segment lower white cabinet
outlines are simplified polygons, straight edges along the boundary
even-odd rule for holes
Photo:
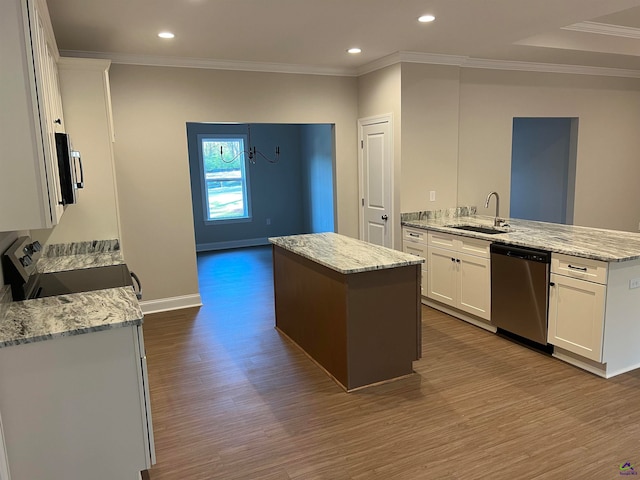
[[[427,254],[426,231],[423,231],[415,229],[410,229],[405,227],[403,230],[403,252],[415,255],[425,259],[425,262],[421,264],[421,295],[426,297],[427,291]]]
[[[594,361],[601,362],[603,341],[605,309],[606,286],[604,285],[553,273],[551,279],[549,302],[548,331],[548,342]]]
[[[87,478],[94,480],[139,480],[141,470],[149,468],[154,454],[151,422],[145,373],[143,340],[138,326],[130,326],[66,337],[56,338],[34,343],[0,348],[0,407],[9,468],[12,480],[83,480]]]
[[[476,316],[490,321],[491,282],[490,273],[489,242],[471,238],[430,232],[427,261],[428,280],[427,285],[427,297]],[[448,244],[451,248],[444,248],[435,245]],[[475,255],[463,252],[474,251]]]
[[[606,262],[553,253],[552,258],[549,297],[548,330],[548,343],[593,361],[603,363],[603,353],[607,289],[608,267]]]

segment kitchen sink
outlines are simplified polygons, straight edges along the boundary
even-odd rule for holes
[[[496,227],[487,226],[471,225],[447,225],[448,228],[451,228],[464,230],[493,235],[494,234],[508,233],[508,230],[500,229]]]

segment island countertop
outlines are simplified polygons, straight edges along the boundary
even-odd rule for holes
[[[640,259],[640,234],[628,232],[517,219],[506,219],[508,227],[503,228],[504,233],[494,234],[481,233],[450,227],[462,225],[493,226],[494,217],[477,215],[430,218],[410,218],[412,214],[403,214],[402,226],[431,230],[487,240],[496,242],[533,248],[607,262],[619,262]]]
[[[343,274],[349,274],[421,264],[425,259],[416,256],[369,243],[331,232],[321,233],[297,235],[268,238],[271,243],[286,250],[290,251],[324,266]]]

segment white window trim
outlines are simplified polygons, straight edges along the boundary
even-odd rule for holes
[[[206,186],[206,180],[202,147],[202,139],[225,139],[242,138],[245,151],[249,148],[247,143],[248,141],[246,134],[197,134],[198,150],[198,158],[200,169],[200,185],[202,194],[203,208],[203,220],[206,225],[214,225],[252,222],[252,217],[250,179],[248,164],[248,159],[244,153],[243,156],[242,170],[245,188],[243,189],[244,199],[247,215],[242,217],[222,219],[209,219],[209,215],[208,192]]]

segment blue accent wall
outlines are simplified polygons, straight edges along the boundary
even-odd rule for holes
[[[333,133],[331,125],[267,124],[251,124],[251,141],[253,146],[270,158],[274,158],[274,150],[277,144],[281,151],[279,163],[271,164],[259,155],[255,164],[248,164],[250,197],[252,217],[250,221],[217,224],[205,223],[203,210],[204,206],[197,136],[201,134],[247,134],[247,125],[241,124],[186,123],[195,236],[197,251],[265,244],[268,237],[333,230]]]
[[[573,211],[575,176],[575,145],[577,134],[577,118],[514,118],[513,123],[510,204],[510,217],[532,220],[566,224],[573,224]]]

